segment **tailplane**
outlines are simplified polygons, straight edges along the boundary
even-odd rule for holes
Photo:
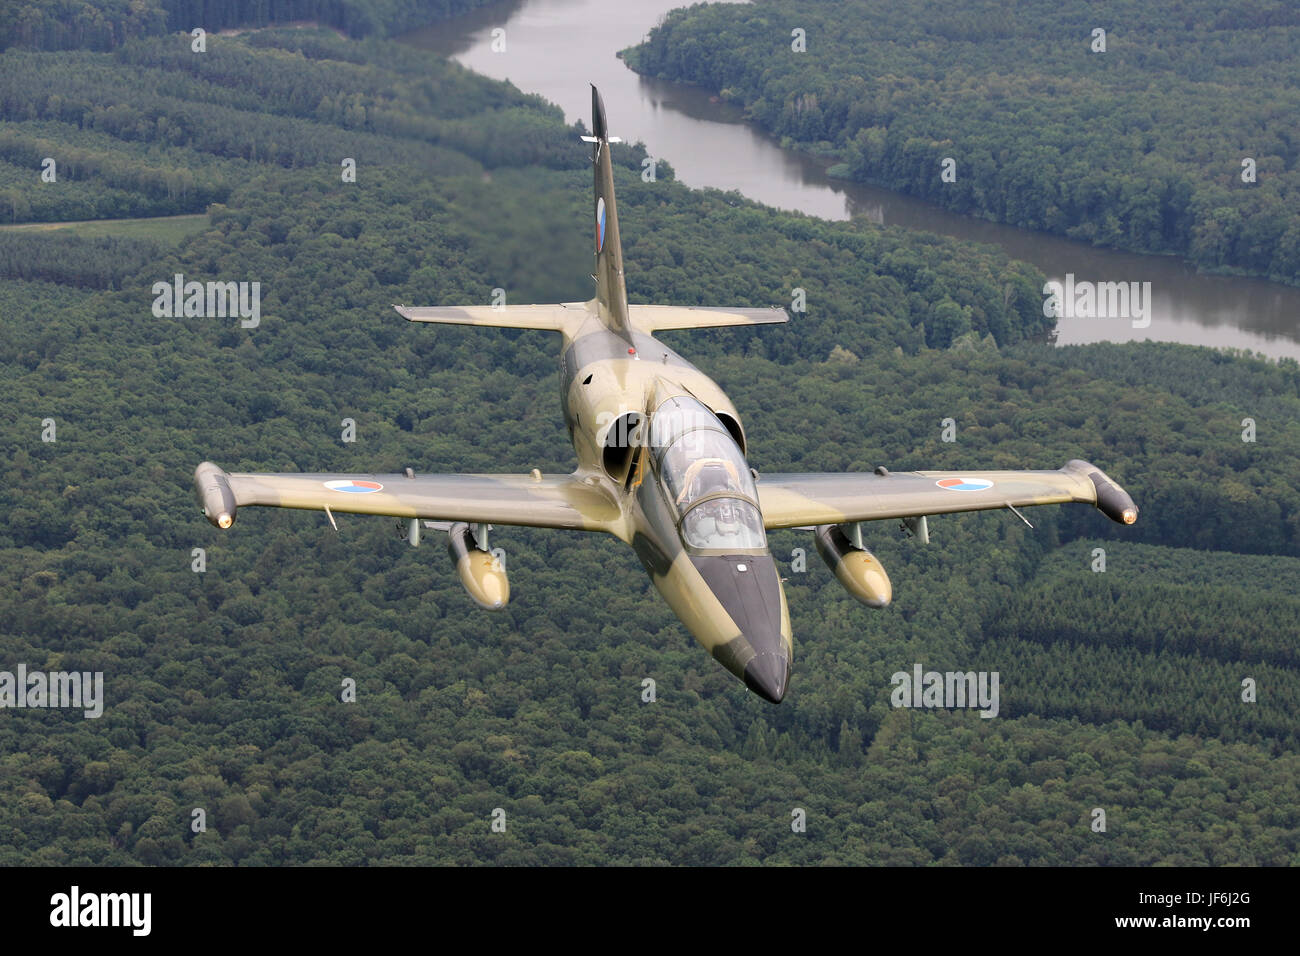
[[[581,138],[591,145],[594,171],[594,205],[596,298],[590,302],[575,302],[550,305],[506,305],[504,301],[485,306],[395,307],[408,321],[417,322],[560,331],[569,338],[577,334],[594,310],[606,327],[634,348],[633,333],[652,334],[658,330],[727,327],[787,322],[788,314],[781,308],[680,307],[655,305],[628,306],[609,146],[622,141],[608,133],[604,104],[596,87],[592,85],[592,134]]]

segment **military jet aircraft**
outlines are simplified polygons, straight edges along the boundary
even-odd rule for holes
[[[405,474],[230,474],[208,461],[197,466],[194,481],[205,515],[217,528],[230,528],[240,506],[267,506],[324,511],[332,524],[334,512],[398,516],[411,543],[418,544],[422,528],[444,531],[461,581],[479,606],[500,610],[510,597],[505,569],[489,547],[488,530],[497,524],[606,532],[631,545],[661,595],[702,646],[760,697],[778,704],[787,693],[792,655],[791,623],[779,573],[765,536],[770,528],[812,529],[817,549],[844,587],[862,603],[883,608],[893,597],[888,575],[863,543],[863,522],[899,518],[923,543],[928,541],[927,515],[959,512],[1070,502],[1091,503],[1114,521],[1132,525],[1138,512],[1130,496],[1096,466],[1074,459],[1058,470],[871,473],[758,475],[746,461],[747,440],[739,413],[717,384],[653,336],[658,331],[787,322],[784,309],[712,308],[628,304],[610,158],[611,143],[602,100],[593,85],[593,126],[588,141],[594,168],[595,297],[589,301],[544,305],[395,307],[408,321],[556,331],[561,334],[562,410],[579,463],[573,474],[416,475],[408,468]]]

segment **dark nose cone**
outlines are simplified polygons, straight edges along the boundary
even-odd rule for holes
[[[771,703],[780,704],[788,687],[789,675],[789,660],[783,655],[760,653],[750,660],[744,671],[744,681],[750,689]]]

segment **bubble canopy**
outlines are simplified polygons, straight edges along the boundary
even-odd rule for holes
[[[653,463],[669,499],[681,517],[682,540],[691,549],[730,553],[766,550],[765,535],[752,473],[734,440],[714,414],[699,401],[688,396],[677,396],[663,401],[651,418],[650,440]]]

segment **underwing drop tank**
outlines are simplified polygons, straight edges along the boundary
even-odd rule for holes
[[[816,528],[815,541],[818,552],[844,588],[861,603],[873,608],[883,608],[892,601],[892,585],[884,568],[871,552],[852,543],[839,525],[821,525]]]
[[[462,584],[469,595],[480,608],[493,611],[504,609],[509,600],[509,583],[504,565],[496,555],[481,549],[474,532],[467,523],[455,523],[449,530],[448,550]]]

